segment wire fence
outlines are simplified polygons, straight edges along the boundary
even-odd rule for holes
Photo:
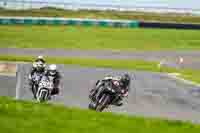
[[[117,2],[113,3],[106,3],[108,4],[101,2],[103,3],[89,3],[71,2],[57,1],[59,2],[54,1],[50,1],[52,2],[37,0],[39,1],[32,0],[26,1],[28,0],[0,0],[0,7],[6,9],[22,10],[31,9],[37,9],[47,7],[51,7],[64,9],[77,10],[83,9],[90,10],[108,10],[127,11],[136,11],[155,12],[160,12],[169,13],[173,12],[178,13],[187,13],[200,15],[200,9],[196,8],[174,7],[176,8],[165,6],[139,6],[131,4],[131,5],[126,4],[121,4]]]

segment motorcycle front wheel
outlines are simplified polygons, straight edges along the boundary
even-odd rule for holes
[[[104,94],[103,94],[101,98],[99,103],[98,104],[96,108],[96,111],[101,112],[106,108],[109,103],[110,99],[110,95]]]
[[[93,101],[91,101],[88,107],[88,108],[92,110],[96,110],[96,103]]]
[[[47,100],[49,95],[47,90],[41,90],[39,93],[38,98],[37,96],[37,101],[41,103],[46,101]]]

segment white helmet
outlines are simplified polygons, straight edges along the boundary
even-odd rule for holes
[[[43,59],[43,57],[44,56],[40,55],[36,58],[39,59]]]
[[[43,56],[41,55],[40,55],[38,56],[37,57],[35,61],[36,62],[38,67],[42,66],[40,67],[46,67],[45,61],[46,62]]]
[[[50,75],[55,75],[57,70],[57,66],[55,64],[51,64],[50,66],[49,64],[48,70]]]

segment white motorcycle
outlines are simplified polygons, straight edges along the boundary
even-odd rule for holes
[[[44,102],[50,99],[51,95],[51,91],[52,91],[54,86],[53,82],[53,78],[45,76],[43,76],[40,81],[38,87],[36,95],[36,98],[38,102]]]

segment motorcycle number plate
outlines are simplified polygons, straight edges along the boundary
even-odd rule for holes
[[[48,82],[41,82],[41,86],[45,87],[48,86]]]

